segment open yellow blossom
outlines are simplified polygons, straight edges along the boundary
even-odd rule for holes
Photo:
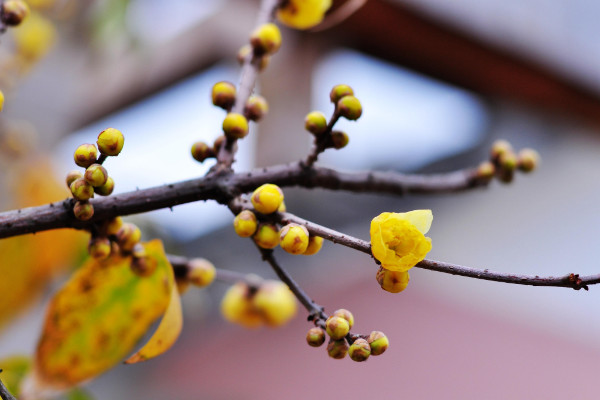
[[[296,29],[308,29],[320,23],[323,19],[325,13],[331,6],[331,0],[287,0],[277,12],[277,19],[283,24]]]
[[[426,254],[431,250],[431,239],[423,235],[429,231],[433,217],[431,210],[417,210],[405,213],[383,213],[372,220],[370,230],[372,255],[380,261],[383,268],[393,271],[407,271],[425,258]]]

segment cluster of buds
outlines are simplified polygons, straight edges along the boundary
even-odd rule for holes
[[[510,143],[504,140],[498,140],[492,144],[490,155],[490,160],[481,164],[478,168],[477,173],[477,178],[487,182],[496,177],[502,182],[509,183],[514,179],[514,175],[517,170],[526,173],[532,172],[539,166],[540,158],[538,153],[532,149],[526,148],[516,153]]]
[[[252,95],[247,99],[241,112],[232,111],[237,99],[237,91],[235,85],[229,82],[223,81],[215,84],[212,88],[211,98],[214,105],[223,109],[227,112],[222,124],[223,135],[217,138],[212,147],[204,142],[200,141],[193,144],[191,150],[192,157],[202,163],[205,159],[217,157],[220,148],[227,139],[231,141],[244,138],[249,133],[249,121],[257,122],[265,116],[269,109],[267,101],[261,95]],[[241,63],[248,61],[262,71],[267,65],[270,56],[278,50],[281,45],[281,34],[278,27],[271,22],[258,27],[250,36],[250,43],[240,50],[238,57]]]
[[[345,309],[338,309],[325,322],[325,329],[318,327],[311,328],[308,332],[306,336],[307,343],[313,347],[319,347],[325,342],[326,334],[330,338],[327,347],[327,351],[329,356],[335,359],[343,359],[348,354],[353,361],[360,362],[365,361],[372,355],[376,356],[381,354],[386,351],[389,346],[389,341],[386,335],[379,331],[373,331],[369,336],[353,335],[349,333],[354,324],[354,318],[351,312]]]
[[[247,209],[240,212],[234,219],[234,228],[237,234],[242,237],[251,237],[259,247],[266,249],[272,249],[280,245],[286,252],[296,255],[314,255],[322,248],[323,238],[318,236],[310,235],[306,227],[293,223],[280,227],[276,224],[268,221],[267,215],[277,212],[286,212],[283,191],[275,184],[264,184],[253,192],[250,199],[254,210]]]
[[[202,258],[194,258],[187,261],[183,267],[184,268],[175,268],[175,278],[179,293],[182,294],[188,289],[190,284],[200,288],[209,286],[216,279],[216,268],[209,260]]]
[[[284,325],[296,314],[297,308],[296,300],[293,294],[285,284],[279,281],[269,280],[263,280],[251,275],[248,280],[254,283],[239,282],[228,289],[221,303],[221,311],[224,317],[229,321],[248,328],[256,328],[264,325],[270,327],[278,327]]]
[[[77,170],[70,171],[66,178],[66,183],[76,201],[73,211],[76,218],[83,221],[91,219],[94,213],[93,205],[88,201],[96,194],[103,196],[108,196],[114,191],[114,180],[109,176],[107,171],[102,165],[107,156],[117,156],[122,150],[124,143],[124,139],[123,135],[119,130],[112,128],[108,128],[99,134],[96,144],[83,144],[78,147],[74,154],[74,160],[77,165],[85,169],[83,173]]]
[[[340,117],[353,121],[357,120],[362,114],[362,107],[360,102],[354,95],[353,89],[349,86],[344,84],[340,84],[333,87],[330,93],[330,100],[335,106],[334,113],[329,123],[323,113],[319,111],[311,111],[305,118],[305,129],[315,136],[315,143],[321,151],[330,148],[340,149],[346,146],[349,141],[349,137],[345,132],[332,130],[334,125]]]

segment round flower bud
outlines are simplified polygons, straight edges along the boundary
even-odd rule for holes
[[[271,184],[263,184],[254,191],[251,197],[251,201],[255,210],[263,214],[270,214],[277,211],[284,199],[283,193],[277,185]]]
[[[85,180],[93,187],[98,187],[103,186],[107,182],[108,178],[108,173],[106,169],[102,165],[98,164],[91,164],[86,170],[84,176]]]
[[[216,138],[213,144],[213,152],[215,155],[215,157],[218,153],[221,147],[222,147],[226,140],[226,138],[224,135],[220,135],[220,136]]]
[[[132,251],[135,245],[140,241],[141,237],[141,232],[139,228],[135,225],[131,223],[123,223],[120,229],[117,233],[117,242],[121,249],[126,252]]]
[[[81,144],[76,150],[74,154],[74,160],[76,164],[81,167],[86,168],[93,164],[97,161],[97,155],[98,157],[96,146],[92,144]]]
[[[271,224],[260,224],[257,229],[257,231],[254,235],[253,238],[257,245],[262,248],[267,249],[272,249],[276,247],[279,243],[279,234],[278,230],[276,226]]]
[[[410,277],[408,271],[393,271],[380,267],[376,275],[376,280],[380,285],[382,289],[391,293],[397,293],[401,292],[406,289],[408,285]]]
[[[354,319],[353,315],[349,310],[343,309],[337,309],[332,315],[332,316],[341,317],[345,319],[348,322],[350,330],[353,327],[354,323]]]
[[[70,189],[74,198],[80,201],[86,201],[93,197],[94,192],[94,188],[83,178],[79,178],[72,182],[70,186]]]
[[[5,0],[2,5],[2,8],[0,12],[0,18],[2,22],[6,25],[11,26],[17,26],[26,18],[29,13],[29,8],[25,2],[21,0]]]
[[[343,359],[346,355],[348,351],[349,347],[345,339],[339,340],[332,340],[328,343],[327,350],[328,354],[331,358],[338,359]]]
[[[518,162],[518,160],[516,154],[512,151],[505,151],[500,155],[498,159],[498,163],[500,167],[503,171],[513,171],[517,168]]]
[[[518,159],[518,168],[523,172],[530,172],[534,170],[538,167],[540,158],[538,152],[532,149],[524,149],[519,152]]]
[[[86,201],[77,201],[74,206],[73,211],[75,218],[82,221],[86,221],[92,218],[94,214],[94,210],[92,204]]]
[[[251,299],[251,291],[247,284],[242,282],[238,282],[227,290],[221,302],[221,312],[225,319],[230,322],[238,324],[248,328],[254,328],[262,325],[263,319],[259,312],[252,306]]]
[[[324,114],[318,111],[309,112],[305,118],[305,129],[315,135],[320,135],[326,131],[328,125],[327,120]]]
[[[214,105],[222,108],[228,110],[232,107],[235,102],[236,98],[236,87],[232,83],[223,81],[215,84],[212,88],[212,101]]]
[[[338,104],[339,100],[346,96],[350,96],[354,95],[353,89],[349,86],[344,84],[340,84],[333,87],[330,93],[330,99],[332,103],[337,104]]]
[[[133,256],[130,267],[132,272],[136,275],[140,277],[147,277],[153,274],[157,268],[157,260],[153,258],[145,256],[141,257],[137,257]]]
[[[209,261],[205,259],[201,258],[195,258],[190,260],[187,264],[188,269],[187,276],[188,281],[189,281],[196,286],[200,287],[204,287],[210,285],[214,281],[216,274],[216,270],[213,264]]]
[[[310,235],[309,240],[308,246],[306,250],[303,254],[304,255],[313,255],[319,252],[322,247],[323,243],[323,238],[318,236],[314,236]]]
[[[97,141],[98,148],[103,155],[110,156],[116,156],[122,151],[124,144],[124,137],[122,133],[118,130],[113,128],[108,128],[100,133],[98,136]]]
[[[306,336],[306,340],[308,344],[312,347],[319,347],[324,343],[325,339],[325,331],[321,328],[318,327],[314,327],[309,330]]]
[[[496,170],[495,165],[491,162],[487,161],[482,163],[481,163],[478,168],[476,173],[478,178],[484,181],[489,181],[494,177]]]
[[[244,114],[247,119],[254,121],[258,121],[266,115],[269,109],[268,104],[264,97],[257,95],[251,95],[248,99],[245,105]]]
[[[283,227],[280,232],[280,246],[287,252],[296,255],[304,253],[308,247],[309,239],[309,234],[307,229],[303,226],[292,223]]]
[[[90,256],[96,259],[101,260],[106,259],[111,253],[112,246],[110,240],[106,237],[95,237],[90,240],[88,247],[88,252]]]
[[[496,140],[492,145],[490,153],[491,158],[493,161],[497,161],[502,154],[506,152],[512,152],[513,150],[512,146],[511,145],[508,141],[504,140]]]
[[[348,321],[342,317],[334,316],[330,316],[326,321],[326,330],[328,335],[334,340],[338,340],[344,338],[349,332],[350,327]]]
[[[348,95],[350,96],[345,96],[340,99],[337,104],[337,109],[341,116],[349,120],[357,120],[362,114],[362,107],[360,101],[356,97]]]
[[[371,350],[369,344],[365,339],[360,338],[355,340],[353,344],[349,346],[348,354],[352,360],[358,362],[362,362],[367,360],[371,354]]]
[[[123,224],[123,221],[121,217],[115,217],[115,218],[111,220],[106,222],[104,226],[104,231],[105,231],[107,235],[111,236],[113,235],[117,235]]]
[[[289,288],[283,282],[271,280],[267,280],[261,284],[258,290],[252,299],[252,305],[260,314],[263,318],[265,323],[269,326],[274,327],[282,326],[295,316],[297,309],[297,305],[295,297]]]
[[[241,114],[237,113],[228,113],[223,122],[222,127],[225,135],[231,138],[235,138],[240,139],[244,137],[248,134],[248,122],[245,117]]]
[[[376,356],[380,355],[386,351],[389,346],[389,340],[387,336],[382,332],[378,331],[374,331],[370,333],[370,334],[367,340],[370,346],[371,350],[371,355]]]
[[[235,231],[239,236],[244,237],[248,237],[253,236],[257,229],[257,220],[255,215],[252,211],[248,210],[242,210],[234,219],[234,227]]]
[[[94,188],[94,192],[102,196],[107,196],[111,194],[114,190],[115,183],[113,179],[114,178],[108,177],[107,180],[104,185],[97,187]]]
[[[266,54],[273,54],[280,48],[282,39],[280,30],[274,23],[267,23],[258,27],[251,35],[250,42],[254,50],[255,54],[259,55]]]
[[[344,147],[349,143],[349,139],[348,135],[344,132],[338,131],[334,131],[331,133],[331,137],[332,147],[336,149],[340,149]]]
[[[194,159],[199,162],[203,162],[203,161],[208,158],[216,156],[213,151],[205,142],[200,141],[193,144],[191,148],[191,154]]]
[[[1,90],[0,93],[0,111],[2,111],[4,106],[5,98],[4,94]]]
[[[67,174],[66,181],[67,187],[71,188],[70,187],[70,186],[74,181],[78,179],[83,178],[84,174],[77,170],[72,170]]]

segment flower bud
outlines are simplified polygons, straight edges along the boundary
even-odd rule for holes
[[[315,135],[320,135],[326,131],[328,125],[327,120],[324,114],[318,111],[309,112],[305,118],[305,129]]]
[[[349,310],[343,309],[338,309],[331,315],[334,316],[343,318],[348,322],[350,330],[353,327],[354,323],[354,319],[353,315]]]
[[[284,199],[283,193],[277,185],[271,184],[263,184],[254,191],[251,197],[251,201],[257,212],[264,214],[270,214],[277,211]]]
[[[260,224],[257,229],[257,231],[253,237],[254,240],[259,247],[266,249],[272,249],[276,247],[279,243],[279,234],[278,230],[276,226],[271,224]]]
[[[358,362],[362,362],[367,360],[371,354],[371,350],[369,344],[365,339],[360,338],[355,340],[353,344],[349,346],[348,354],[352,360]]]
[[[200,141],[193,144],[191,148],[191,154],[194,159],[199,162],[203,162],[205,159],[216,156],[212,149],[204,142]]]
[[[91,164],[86,170],[84,176],[85,180],[93,187],[98,187],[103,186],[107,182],[108,178],[108,173],[106,169],[102,165],[98,164]]]
[[[267,113],[269,109],[268,104],[264,97],[257,95],[250,96],[245,105],[244,114],[247,119],[254,121],[258,121],[264,117]]]
[[[140,243],[136,243],[133,248],[131,252],[132,256],[136,258],[142,258],[147,256],[147,252],[144,246]]]
[[[306,336],[306,340],[308,344],[312,347],[320,347],[324,342],[326,337],[325,336],[325,332],[322,328],[316,327],[312,327],[308,332]]]
[[[332,340],[328,343],[327,350],[328,354],[331,358],[338,359],[343,359],[346,355],[348,351],[349,347],[345,339],[339,340]]]
[[[338,131],[334,131],[331,133],[331,137],[332,147],[336,149],[340,149],[344,147],[349,143],[349,139],[348,135],[344,132]]]
[[[128,252],[132,250],[136,244],[140,241],[141,237],[141,232],[139,228],[135,225],[131,223],[123,223],[120,229],[117,234],[117,242],[122,251]]]
[[[111,194],[114,190],[115,183],[112,177],[108,177],[107,180],[104,185],[97,187],[94,188],[94,192],[102,196],[107,196]]]
[[[106,237],[95,237],[90,240],[88,247],[88,252],[90,256],[96,259],[101,260],[106,259],[111,253],[112,246],[110,240]]]
[[[350,329],[349,324],[347,320],[341,317],[334,316],[330,316],[326,321],[326,330],[328,335],[334,340],[338,340],[344,338],[348,334]]]
[[[71,188],[70,187],[70,186],[74,181],[78,179],[83,178],[84,174],[77,170],[73,170],[69,172],[66,177],[66,181],[67,187]]]
[[[362,114],[362,107],[360,101],[354,96],[349,95],[343,97],[338,101],[337,105],[337,109],[340,115],[345,118],[349,120],[357,120]]]
[[[500,167],[503,171],[513,171],[517,168],[518,160],[516,154],[512,151],[505,151],[500,155],[498,159],[498,163]]]
[[[410,278],[408,271],[393,271],[380,267],[376,275],[376,280],[380,285],[382,289],[391,293],[397,293],[401,292],[407,288]]]
[[[496,171],[496,169],[493,163],[489,161],[485,161],[480,164],[476,172],[477,178],[487,182],[491,180],[494,176]]]
[[[309,234],[306,227],[293,223],[291,223],[282,228],[280,232],[280,246],[287,252],[296,255],[304,253],[308,247],[309,239]]]
[[[215,84],[212,88],[212,101],[214,105],[224,109],[228,110],[234,105],[236,98],[236,87],[232,83],[223,81]]]
[[[349,86],[344,84],[340,84],[333,87],[330,93],[330,99],[332,103],[337,104],[338,104],[339,100],[346,96],[350,96],[354,95],[353,89]]]
[[[234,219],[234,227],[235,231],[239,236],[244,237],[248,237],[253,236],[257,229],[257,220],[255,215],[252,211],[248,210],[242,210]]]
[[[495,162],[496,161],[497,161],[502,154],[506,152],[512,152],[513,150],[512,146],[508,141],[504,140],[496,140],[492,145],[490,153],[491,160]]]
[[[80,201],[86,201],[93,197],[94,191],[93,187],[83,178],[79,178],[72,182],[70,186],[70,189],[74,198]]]
[[[97,155],[98,157],[96,146],[92,144],[81,144],[76,150],[74,154],[74,160],[76,164],[81,167],[86,168],[93,164],[97,161]]]
[[[122,151],[124,144],[124,137],[122,133],[118,130],[113,128],[108,128],[100,133],[98,136],[97,141],[98,148],[103,155],[110,156],[116,156]]]
[[[271,327],[275,327],[282,326],[295,316],[297,309],[297,305],[296,298],[288,287],[283,282],[271,280],[267,280],[262,283],[252,299],[252,305],[260,314],[263,318],[265,323]]]
[[[157,268],[157,260],[153,258],[145,256],[143,257],[137,257],[133,256],[130,267],[132,272],[136,275],[140,277],[147,277],[153,274]]]
[[[246,283],[238,282],[227,290],[221,302],[221,312],[225,319],[231,322],[250,328],[254,328],[259,326],[263,323],[263,319],[259,312],[252,306],[250,289]]]
[[[383,332],[377,331],[372,331],[369,336],[367,340],[370,346],[371,350],[371,355],[375,356],[380,355],[386,351],[389,346],[389,340],[387,336]]]
[[[215,156],[217,156],[220,150],[220,149],[224,144],[226,140],[226,137],[223,135],[219,135],[215,140],[213,144],[213,152]]]
[[[312,234],[309,238],[309,242],[306,251],[302,254],[307,256],[309,255],[313,255],[319,252],[322,247],[323,243],[323,238],[318,236],[312,236]]]
[[[29,13],[29,8],[25,2],[21,0],[5,0],[2,5],[0,12],[0,18],[3,23],[8,26],[17,26],[26,18]]]
[[[254,50],[255,54],[259,55],[266,54],[273,54],[280,48],[282,39],[281,38],[281,34],[279,28],[274,23],[267,23],[258,27],[251,35],[250,42]]]
[[[92,218],[94,214],[94,210],[92,204],[86,201],[77,201],[74,206],[73,211],[75,218],[82,221],[86,221]]]
[[[245,117],[241,114],[237,113],[228,113],[223,122],[222,127],[225,135],[231,138],[235,138],[240,139],[244,137],[248,134],[248,122]]]
[[[123,221],[121,217],[115,217],[115,218],[111,220],[106,222],[104,226],[104,231],[105,231],[107,235],[111,236],[113,235],[117,235],[123,224]]]
[[[198,287],[205,287],[211,284],[214,280],[216,276],[216,270],[213,264],[209,261],[205,259],[201,258],[195,258],[190,260],[187,264],[188,271],[187,276],[188,281]]]
[[[538,152],[532,149],[524,149],[519,152],[518,159],[518,168],[523,172],[530,172],[534,170],[538,167],[540,159]]]

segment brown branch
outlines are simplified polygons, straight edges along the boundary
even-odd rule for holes
[[[3,400],[17,400],[9,391],[5,385],[3,383],[1,379],[0,381],[0,398]],[[2,371],[2,369],[0,369],[0,374]]]
[[[311,151],[307,157],[303,164],[306,168],[312,167],[317,160],[319,155],[331,146],[331,133],[334,126],[340,118],[340,115],[337,109],[337,105],[328,123],[326,130],[322,133],[315,137]]]
[[[554,277],[544,277],[498,272],[487,269],[479,269],[433,260],[424,260],[414,266],[423,269],[478,279],[514,284],[534,286],[560,287],[571,288],[577,290],[583,289],[588,290],[588,285],[600,284],[600,274],[587,276],[571,273],[564,276]],[[328,240],[362,252],[372,256],[370,243],[366,241],[346,235],[331,229],[306,220],[289,213],[278,213],[279,221],[284,224],[292,222],[303,225],[307,228],[309,232]]]
[[[387,193],[401,196],[412,193],[427,194],[445,193],[461,191],[485,185],[476,178],[475,170],[469,169],[436,175],[414,175],[391,172],[343,172],[321,167],[304,168],[298,163],[262,168],[242,173],[224,173],[115,195],[91,200],[94,210],[94,217],[88,221],[78,221],[72,214],[73,198],[45,205],[0,213],[0,238],[61,228],[88,229],[94,223],[118,216],[132,215],[202,200],[214,200],[224,205],[241,193],[246,193],[265,183],[273,183],[282,187],[295,186],[310,188],[321,188],[354,192]]]
[[[231,112],[243,114],[244,107],[254,88],[260,69],[261,57],[253,54],[244,60],[240,76],[240,82],[237,90],[236,101],[231,110]],[[224,144],[219,150],[217,157],[218,162],[214,171],[226,171],[231,169],[231,166],[235,160],[235,154],[237,150],[237,138],[226,137]],[[258,26],[273,21],[275,10],[280,0],[263,0],[258,14],[256,26]]]

